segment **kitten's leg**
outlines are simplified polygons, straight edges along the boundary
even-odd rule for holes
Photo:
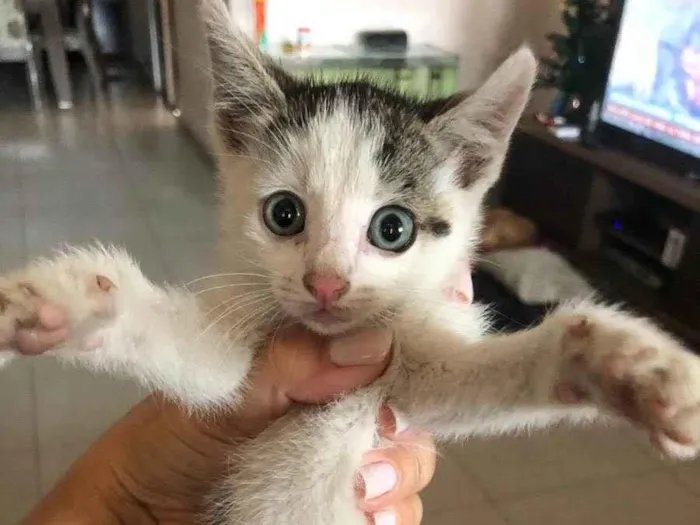
[[[11,357],[17,328],[36,323],[38,304],[47,301],[63,307],[68,315],[69,335],[64,342],[47,353],[71,362],[78,362],[93,368],[126,374],[191,406],[204,407],[212,404],[233,402],[250,366],[251,352],[245,344],[233,344],[215,329],[205,330],[210,321],[194,297],[185,292],[160,288],[147,280],[138,267],[125,253],[115,249],[94,248],[90,249],[74,249],[53,259],[41,259],[20,272],[0,279],[0,365]]]
[[[678,456],[693,455],[700,446],[700,359],[646,320],[633,317],[613,309],[584,304],[563,308],[546,319],[540,326],[515,334],[490,337],[471,344],[456,336],[436,336],[436,332],[408,333],[401,338],[404,346],[401,368],[392,391],[391,402],[408,417],[409,423],[447,436],[498,433],[520,427],[541,427],[561,419],[584,420],[607,414],[622,416],[650,432],[654,441],[667,453]]]
[[[223,525],[367,525],[367,518],[357,507],[355,479],[364,454],[377,445],[377,418],[381,397],[375,389],[367,389],[325,407],[301,407],[278,420],[256,438],[237,447],[231,460],[232,470],[225,483],[221,486],[207,524]]]

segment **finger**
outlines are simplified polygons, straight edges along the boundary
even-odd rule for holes
[[[395,440],[399,440],[403,438],[407,439],[411,439],[420,432],[410,428],[408,421],[397,412],[387,405],[380,408],[378,422],[379,420],[379,431],[381,436],[387,438]]]
[[[254,434],[287,411],[292,402],[316,404],[328,401],[341,394],[370,383],[379,377],[385,369],[390,357],[391,333],[383,331],[348,345],[349,348],[356,348],[364,365],[341,367],[332,361],[330,341],[301,327],[296,326],[276,334],[252,371],[244,403],[236,413],[237,424],[248,420],[252,423],[244,431]]]
[[[392,337],[391,331],[383,329],[375,329],[360,332],[329,341],[324,339],[320,346],[317,339],[314,349],[311,345],[288,347],[285,355],[280,355],[280,347],[276,348],[278,368],[295,371],[290,376],[288,371],[285,377],[289,397],[297,402],[308,403],[319,403],[326,402],[340,395],[366,385],[377,379],[383,373],[389,361]]]
[[[329,402],[341,395],[355,390],[360,387],[368,385],[381,376],[386,367],[386,362],[381,364],[341,368],[334,367],[322,370],[306,384],[297,385],[288,392],[290,398],[297,402],[313,404]]]
[[[332,363],[340,367],[374,365],[383,363],[388,355],[392,344],[393,335],[390,330],[383,328],[376,328],[357,332],[334,339],[330,342],[329,356]]]
[[[60,329],[49,331],[42,331],[35,329],[22,329],[17,332],[16,341],[17,350],[21,353],[27,355],[36,355],[41,354],[49,350],[63,342],[68,336],[68,328],[58,328]]]
[[[423,507],[421,499],[416,495],[411,497],[396,504],[396,505],[369,515],[368,522],[372,525],[420,525],[423,517]]]
[[[365,464],[360,470],[360,482],[359,495],[361,499],[360,506],[364,511],[372,512],[395,504],[422,491],[428,484],[435,473],[436,459],[436,453],[433,441],[427,434],[421,434],[408,441],[403,441],[385,449],[373,451],[365,456]]]

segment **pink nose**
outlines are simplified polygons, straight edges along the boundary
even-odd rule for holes
[[[331,304],[339,299],[346,294],[351,284],[345,279],[333,273],[323,273],[309,272],[304,276],[303,281],[305,287],[316,299],[320,304],[325,305]]]

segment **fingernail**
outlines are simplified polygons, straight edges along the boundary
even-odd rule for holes
[[[364,497],[365,501],[373,500],[393,490],[397,483],[398,477],[396,470],[390,463],[375,463],[361,467],[359,473],[364,484]]]
[[[348,366],[371,365],[383,363],[390,349],[393,336],[390,330],[384,329],[372,329],[359,332],[348,336],[344,336],[334,340],[330,344],[330,357],[332,362],[338,366]]]
[[[395,423],[395,432],[397,435],[401,434],[409,429],[410,427],[409,423],[405,416],[395,409],[395,408],[391,407],[390,408],[394,417]]]
[[[374,525],[397,525],[397,517],[394,511],[382,511],[374,514],[373,518],[374,522]]]

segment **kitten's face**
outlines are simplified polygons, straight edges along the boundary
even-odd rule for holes
[[[214,17],[210,42],[218,87],[216,91],[218,139],[221,149],[221,175],[224,188],[224,220],[246,213],[246,220],[238,226],[254,242],[257,262],[270,277],[273,293],[284,313],[323,334],[337,333],[359,325],[389,322],[395,313],[415,302],[447,291],[467,261],[478,232],[480,201],[500,169],[508,139],[527,96],[533,75],[531,54],[525,52],[484,87],[485,92],[425,106],[360,82],[321,86],[292,79],[250,47],[245,39]]]
[[[464,254],[475,226],[477,203],[465,207],[456,172],[457,162],[446,154],[407,103],[404,109],[397,100],[381,100],[385,95],[360,83],[341,86],[308,88],[320,98],[315,104],[307,91],[290,100],[289,109],[263,135],[267,146],[250,148],[251,155],[266,159],[256,165],[254,209],[248,214],[248,232],[258,247],[258,261],[272,276],[273,291],[284,311],[323,334],[345,330],[359,323],[386,322],[395,311],[421,292],[446,286]],[[396,112],[393,123],[386,113],[390,103]],[[301,110],[309,118],[293,120]]]

